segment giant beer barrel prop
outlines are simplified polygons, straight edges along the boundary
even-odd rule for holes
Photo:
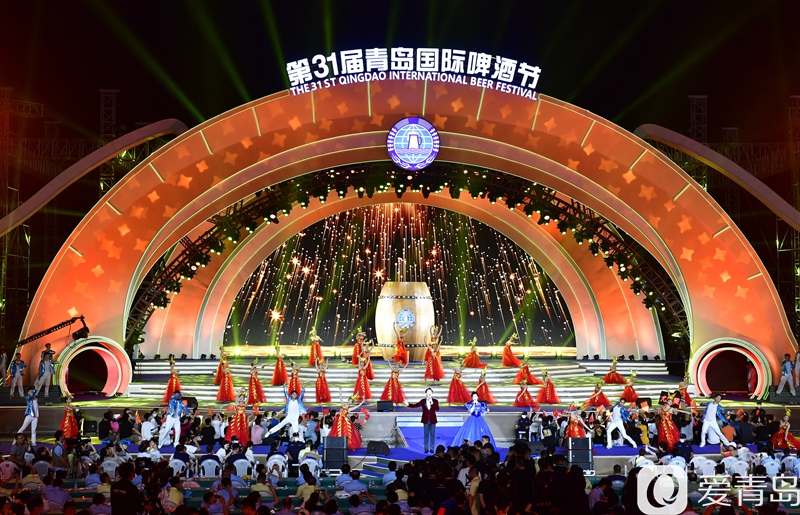
[[[428,286],[425,282],[390,282],[385,283],[380,293],[377,304],[375,318],[377,341],[384,359],[391,360],[394,353],[394,346],[397,340],[393,327],[395,321],[400,326],[407,328],[405,340],[409,355],[410,361],[423,361],[426,349],[425,338],[430,339],[429,328],[435,324],[433,301]]]

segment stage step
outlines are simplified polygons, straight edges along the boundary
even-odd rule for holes
[[[44,388],[40,390],[37,396],[37,399],[40,406],[44,406],[50,404],[63,404],[61,387],[56,385],[50,385],[50,396],[46,398]],[[15,397],[10,399],[10,387],[4,386],[0,388],[0,406],[25,406],[27,403],[25,397],[19,397],[18,390],[15,389]]]
[[[639,376],[647,375],[669,375],[666,362],[660,361],[617,361],[617,372],[627,377],[634,369]],[[577,362],[580,367],[588,371],[593,375],[602,377],[609,372],[612,360],[578,360]]]
[[[438,415],[436,427],[461,427],[464,423],[462,416],[458,415],[459,416]],[[397,427],[422,427],[421,419],[420,415],[397,415],[396,422]]]

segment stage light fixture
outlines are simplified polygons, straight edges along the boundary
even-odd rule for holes
[[[641,359],[643,360],[641,361],[649,361],[649,357],[647,355],[643,355]]]
[[[216,355],[214,354],[210,354],[210,355],[209,359],[214,360],[216,359]]]
[[[594,241],[588,245],[591,252],[594,256],[598,256],[600,246],[599,245],[596,241]]]
[[[618,356],[618,360],[621,361],[625,360],[625,356],[626,355],[622,354]]]
[[[592,359],[596,361],[600,359],[599,354],[594,354]]]
[[[187,359],[187,354],[183,353],[180,358],[180,359],[185,360]]]
[[[161,355],[159,354],[155,354],[153,358],[153,360],[159,360],[161,359]]]
[[[523,210],[527,217],[532,217],[532,216],[535,211],[533,204],[526,204],[523,209]]]
[[[587,354],[585,354],[582,359],[584,360],[588,360],[589,359],[589,355]]]
[[[614,263],[615,259],[613,255],[609,255],[603,258],[605,263],[608,268],[613,268]]]
[[[655,355],[654,357],[654,361],[661,361],[661,359],[660,355]]]
[[[557,227],[560,232],[562,235],[566,234],[569,228],[568,223],[564,220],[562,220],[557,223]]]
[[[634,361],[636,359],[634,355],[629,355],[628,358],[630,361]]]
[[[201,354],[199,359],[204,360],[206,359],[206,354]]]

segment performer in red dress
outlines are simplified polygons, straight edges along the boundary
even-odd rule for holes
[[[440,347],[441,343],[439,337],[442,330],[434,326],[430,329],[431,337],[431,342],[427,344],[427,349],[425,358],[426,366],[424,377],[425,381],[432,379],[435,386],[439,381],[445,377],[444,369],[442,364]]]
[[[170,376],[166,390],[162,400],[163,403],[169,403],[175,390],[182,390],[178,377],[179,371],[175,369],[175,364],[174,360],[171,355],[169,359],[170,367]]]
[[[528,385],[523,382],[520,386],[520,390],[516,396],[514,401],[513,406],[518,407],[538,407],[538,405],[528,390]]]
[[[511,367],[519,367],[521,364],[520,360],[514,355],[512,346],[518,342],[518,337],[517,332],[511,335],[509,340],[505,343],[502,356],[502,366]]]
[[[487,383],[486,382],[486,369],[482,369],[480,377],[475,391],[479,394],[479,400],[488,404],[493,404],[498,403],[496,399],[490,391]]]
[[[525,383],[529,385],[540,385],[544,383],[539,379],[530,371],[529,364],[527,359],[521,362],[520,368],[516,375],[514,379],[514,384],[518,384]]]
[[[672,415],[677,412],[680,411],[670,407],[663,407],[659,409],[657,426],[659,443],[663,442],[667,444],[668,451],[671,451],[679,440],[680,436],[680,431],[672,419]],[[683,413],[691,414],[690,410]]]
[[[327,361],[324,359],[319,359],[316,364],[316,370],[318,374],[318,378],[315,385],[316,387],[316,403],[331,402],[331,396],[326,376],[328,365]]]
[[[227,356],[222,345],[219,345],[220,353],[220,360],[216,371],[214,384],[219,385],[222,381],[224,365],[227,363]]]
[[[352,396],[346,401],[342,402],[341,406],[333,421],[329,436],[336,437],[347,437],[347,450],[356,450],[362,447],[362,443],[361,436],[348,415],[352,411],[356,411],[363,403],[363,401],[354,406],[351,406],[358,401],[357,397]]]
[[[284,356],[280,352],[280,345],[276,345],[276,362],[273,375],[271,382],[273,386],[283,385],[287,383],[288,380],[286,368],[284,360]]]
[[[545,369],[542,370],[543,380],[543,385],[537,395],[537,402],[541,404],[559,404],[560,400],[554,385]]]
[[[365,401],[371,399],[372,397],[367,371],[368,364],[366,358],[360,360],[358,373],[354,389],[353,396]]]
[[[790,450],[800,450],[800,442],[797,438],[790,434],[790,422],[789,424],[790,410],[785,408],[786,415],[784,417],[780,425],[779,431],[772,437],[772,444],[775,449]]]
[[[266,398],[259,377],[257,361],[258,362],[257,356],[252,363],[251,366],[250,376],[248,388],[248,404],[256,405],[266,403]]]
[[[588,428],[582,419],[579,411],[572,411],[564,434],[564,438],[586,438],[586,430]]]
[[[380,400],[385,401],[391,401],[397,404],[403,404],[406,400],[402,385],[399,379],[399,374],[406,368],[398,364],[390,364],[390,376],[381,395]]]
[[[463,364],[457,369],[453,369],[454,373],[450,385],[447,400],[448,404],[465,404],[471,400],[471,393],[461,379],[464,368]]]
[[[623,376],[617,372],[617,366],[618,358],[613,356],[609,372],[605,375],[603,379],[606,384],[625,384],[626,382]]]
[[[635,403],[639,396],[633,387],[637,373],[634,369],[631,374],[621,395],[622,399],[629,403]]]
[[[315,366],[317,358],[324,359],[321,346],[322,339],[317,335],[315,328],[312,328],[310,332],[311,348],[309,353],[308,364],[310,366]]]
[[[68,396],[66,399],[66,403],[64,409],[64,415],[59,428],[63,433],[64,437],[67,439],[72,439],[78,437],[78,425],[74,413],[75,408],[71,404],[72,397]]]
[[[395,352],[393,357],[393,361],[400,364],[407,365],[409,360],[408,356],[408,352],[405,343],[405,337],[407,330],[406,328],[397,329],[397,324],[395,321],[394,326],[394,330],[397,337],[397,341],[395,347]]]
[[[221,381],[216,399],[219,402],[231,402],[236,400],[236,395],[235,393],[232,375],[228,364],[226,363],[223,370],[223,376]]]
[[[247,404],[247,398],[248,394],[246,389],[242,388],[235,400],[235,413],[227,428],[225,436],[226,440],[230,442],[232,437],[236,437],[240,445],[246,447],[250,439],[250,430],[246,412]]]
[[[288,391],[290,392],[294,391],[301,392],[303,388],[301,381],[299,377],[300,365],[296,363],[292,360],[290,360],[291,366],[291,375],[288,382]]]
[[[464,366],[467,368],[485,368],[488,364],[480,362],[480,356],[477,349],[477,338],[473,338],[469,343],[471,347],[470,352],[463,361]]]
[[[352,358],[351,362],[353,366],[358,366],[359,360],[361,356],[363,349],[363,344],[366,337],[366,333],[359,327],[355,343],[353,347]]]
[[[371,360],[371,356],[372,350],[375,345],[374,341],[371,339],[363,344],[362,349],[361,357],[366,361],[367,375],[367,380],[374,380],[375,378],[373,367]]]
[[[602,406],[605,407],[612,406],[612,404],[602,391],[603,381],[598,381],[596,385],[593,393],[583,404],[582,410],[592,406],[598,407]]]
[[[752,396],[755,392],[757,385],[758,380],[758,376],[753,362],[748,359],[747,364],[747,373],[748,395]]]

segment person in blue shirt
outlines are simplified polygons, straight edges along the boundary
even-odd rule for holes
[[[31,429],[31,445],[36,446],[36,429],[38,425],[39,411],[38,402],[36,398],[36,389],[28,386],[26,398],[27,405],[25,413],[25,418],[23,424],[20,428],[17,433],[23,433],[26,428],[30,425]]]
[[[793,373],[795,364],[791,359],[790,354],[786,353],[781,364],[781,380],[776,392],[777,396],[781,394],[786,384],[788,384],[792,396],[796,396],[796,394],[793,377]]]
[[[17,388],[19,392],[19,397],[24,397],[23,384],[24,369],[28,366],[26,364],[21,358],[21,353],[16,353],[15,358],[11,363],[9,374],[12,379],[10,386],[10,398],[14,398],[14,389]]]
[[[337,477],[335,481],[336,487],[341,487],[345,484],[353,480],[350,474],[351,469],[350,465],[345,463],[341,468],[342,474]]]
[[[224,498],[213,491],[209,491],[204,494],[202,507],[210,514],[220,514],[228,515],[228,508]]]
[[[725,422],[728,412],[722,408],[719,404],[722,398],[721,394],[715,394],[712,399],[707,403],[703,417],[701,437],[701,446],[706,446],[706,437],[709,432],[714,433],[726,447],[730,446],[730,443],[721,431],[718,423],[718,419]]]
[[[93,496],[92,500],[93,504],[89,509],[91,515],[109,515],[112,513],[110,504],[106,504],[106,497],[102,493],[98,493]]]
[[[375,504],[373,496],[368,493],[363,493],[359,495],[355,494],[351,495],[349,499],[349,511],[350,515],[369,514],[374,514],[376,510]],[[371,504],[363,503],[362,505],[362,499],[366,500]]]
[[[216,491],[216,494],[223,498],[229,508],[239,499],[239,495],[238,490],[233,488],[230,476],[225,478],[222,478],[220,486]]]
[[[174,432],[174,437],[170,440],[174,443],[178,443],[181,433],[181,427],[180,420],[183,415],[191,415],[189,408],[183,403],[181,390],[175,390],[170,400],[166,413],[166,419],[160,430],[158,448],[163,447],[169,439],[168,437]]]
[[[41,357],[37,379],[35,382],[36,392],[37,396],[43,385],[45,388],[45,396],[49,398],[49,388],[52,378],[55,374],[55,364],[54,357],[56,353],[51,350],[51,344],[47,342],[45,350],[41,352]]]
[[[100,485],[101,481],[98,472],[98,466],[94,463],[89,464],[89,476],[88,474],[84,481],[84,484],[87,489],[96,489],[96,487]]]
[[[350,472],[352,480],[343,485],[343,489],[348,493],[353,494],[358,494],[362,492],[367,492],[368,490],[366,485],[360,481],[360,473],[357,469]]]
[[[383,475],[382,481],[382,485],[385,486],[395,481],[396,479],[396,475],[397,463],[394,461],[390,461],[387,466],[389,472]]]
[[[62,507],[68,502],[72,500],[71,495],[66,491],[62,489],[63,483],[63,479],[59,478],[54,478],[51,487],[48,489],[43,489],[42,496],[50,503],[55,503]]]

